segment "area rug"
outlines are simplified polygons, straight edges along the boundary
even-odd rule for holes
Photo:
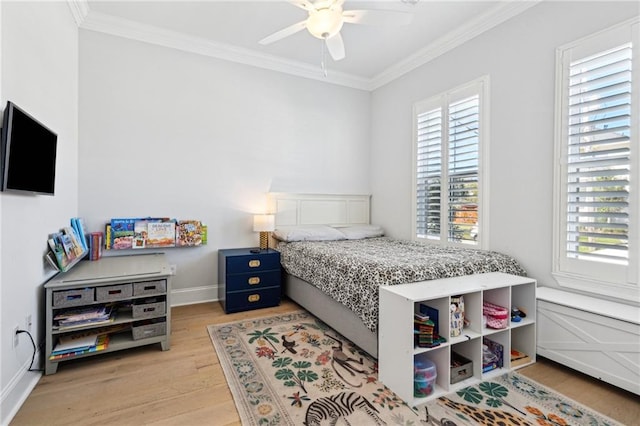
[[[505,374],[460,390],[417,407],[410,407],[377,379],[377,361],[312,315],[303,310],[284,314],[208,326],[208,330],[231,391],[243,425],[384,425],[438,425],[445,426],[468,425],[618,425],[620,424],[571,400],[515,372]]]

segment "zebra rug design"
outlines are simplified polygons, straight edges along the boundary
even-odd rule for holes
[[[616,425],[616,423],[516,373],[505,374],[461,389],[455,393],[433,400],[421,407],[410,407],[378,380],[377,361],[305,310],[208,326],[208,330],[243,425],[297,425],[301,426],[342,425],[403,425],[407,426],[432,425],[532,425],[536,424],[563,425]]]

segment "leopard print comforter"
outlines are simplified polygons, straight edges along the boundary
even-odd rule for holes
[[[493,272],[501,272],[523,276],[527,273],[514,258],[498,252],[466,248],[444,247],[385,237],[356,240],[325,241],[279,242],[278,249],[281,253],[281,263],[286,272],[307,281],[350,309],[361,318],[364,324],[373,332],[377,332],[378,306],[378,286],[383,285],[392,285],[457,276]]]

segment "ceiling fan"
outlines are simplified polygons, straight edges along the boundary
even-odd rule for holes
[[[406,12],[391,10],[343,10],[344,0],[317,0],[313,2],[309,0],[291,0],[292,4],[307,11],[309,16],[304,20],[287,27],[272,34],[259,41],[260,45],[267,45],[294,34],[306,28],[314,37],[324,40],[328,51],[334,61],[339,61],[345,57],[345,47],[340,31],[345,23],[376,25],[405,25],[411,22],[412,14]]]

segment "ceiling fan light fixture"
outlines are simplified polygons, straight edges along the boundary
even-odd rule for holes
[[[315,10],[310,11],[308,20],[307,21],[307,29],[312,35],[320,39],[327,39],[333,37],[340,31],[343,25],[342,12],[341,6],[336,8],[332,7]]]

